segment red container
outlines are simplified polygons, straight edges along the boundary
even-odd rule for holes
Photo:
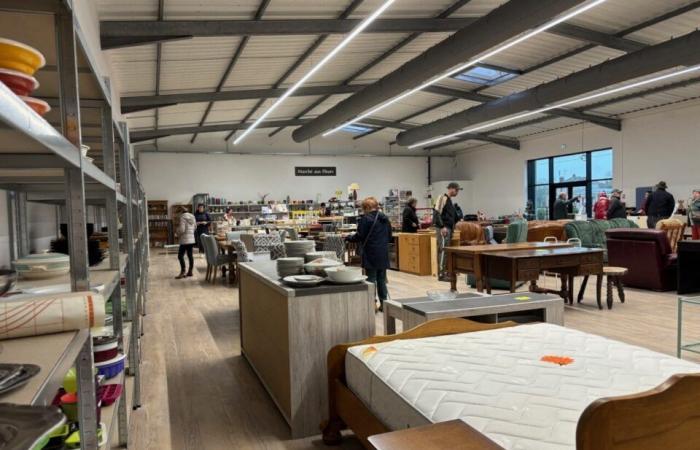
[[[94,362],[99,363],[113,359],[118,356],[119,352],[118,345],[118,338],[110,336],[93,337],[93,346]]]
[[[0,82],[4,83],[15,94],[19,96],[25,96],[29,95],[40,86],[39,85],[38,81],[33,77],[20,72],[8,69],[0,68]]]
[[[48,103],[42,100],[30,97],[24,96],[20,96],[21,99],[38,114],[42,116],[49,112],[51,108]]]
[[[102,386],[98,390],[98,397],[101,401],[101,406],[108,406],[114,403],[121,395],[124,387],[120,384],[107,384]]]

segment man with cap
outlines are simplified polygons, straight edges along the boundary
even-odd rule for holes
[[[622,191],[619,189],[613,189],[611,195],[610,199],[610,203],[606,215],[608,220],[613,219],[619,218],[623,218],[623,219],[627,217],[626,211],[626,207],[625,202],[621,201]]]
[[[444,247],[450,245],[451,240],[454,228],[457,221],[457,212],[451,199],[456,196],[461,189],[458,183],[454,182],[450,182],[447,187],[447,192],[439,197],[436,202],[433,213],[433,223],[437,230],[438,258],[438,272],[440,281],[449,281],[449,277],[445,274],[445,267],[446,263],[444,251]]]
[[[675,206],[675,200],[672,194],[667,191],[667,185],[665,181],[660,181],[656,186],[655,191],[650,196],[647,202],[647,222],[648,228],[653,229],[655,228],[658,221],[669,218],[673,213]]]

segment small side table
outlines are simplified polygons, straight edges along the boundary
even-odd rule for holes
[[[687,351],[700,354],[700,342],[692,342],[685,344],[682,343],[683,304],[696,305],[700,305],[700,297],[678,297],[678,313],[677,336],[677,357],[680,358],[682,351]]]
[[[378,450],[441,450],[445,449],[458,450],[504,450],[502,447],[461,420],[453,420],[444,422],[369,436],[368,440],[373,447]]]

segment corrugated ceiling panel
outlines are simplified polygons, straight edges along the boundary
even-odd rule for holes
[[[690,0],[658,0],[654,1],[644,0],[609,0],[585,13],[570,20],[570,22],[578,25],[613,34],[656,17],[690,3]]]
[[[601,47],[594,48],[548,66],[536,71],[525,74],[517,77],[504,83],[491,87],[482,92],[492,95],[503,96],[522,91],[553,80],[567,76],[575,72],[601,63],[609,59],[613,59],[624,53],[619,51]]]
[[[197,1],[187,0],[166,0],[164,10],[166,20],[207,19],[211,20],[222,19],[247,19],[253,16],[261,0],[238,0],[234,2],[227,0],[201,0]],[[98,7],[100,18],[104,20],[142,20],[155,19],[157,14],[158,0],[99,0]]]
[[[146,117],[128,118],[127,121],[130,130],[141,128],[144,129],[153,129],[155,126],[155,117],[153,116]]]
[[[132,48],[112,51],[108,52],[116,81],[120,90],[123,95],[148,94],[153,94],[155,87],[155,75],[156,45],[147,45]]]
[[[672,38],[681,36],[696,30],[700,24],[700,8],[671,19],[667,20],[629,35],[626,37],[648,43],[657,43],[665,41]]]
[[[313,19],[330,18],[336,18],[349,4],[347,0],[306,0],[302,1],[294,0],[273,0],[268,7],[263,17],[266,19],[292,19],[309,18]]]
[[[433,0],[429,1],[419,0],[402,0],[394,3],[385,12],[382,17],[391,18],[418,18],[433,17],[449,7],[455,1],[451,0]],[[386,0],[365,0],[357,9],[352,17],[366,17],[376,10]]]

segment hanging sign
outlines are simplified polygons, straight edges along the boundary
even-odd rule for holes
[[[300,167],[296,166],[295,169],[295,176],[336,176],[336,167]]]

